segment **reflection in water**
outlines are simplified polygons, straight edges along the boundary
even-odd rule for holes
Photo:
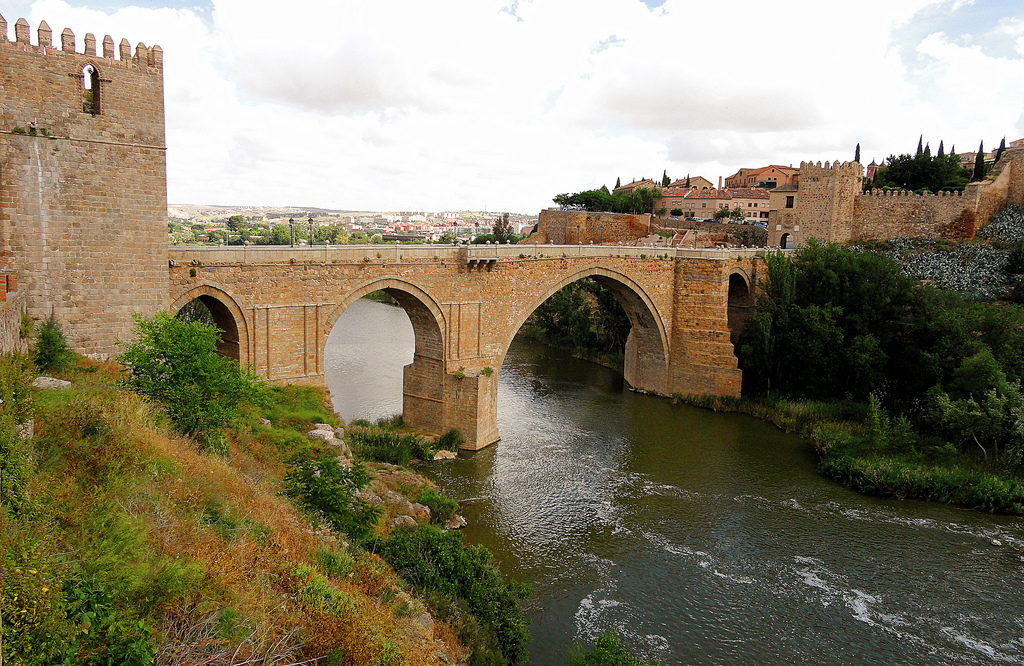
[[[617,374],[550,350],[514,344],[499,375],[499,444],[451,462],[423,466],[447,493],[464,500],[468,540],[489,546],[507,573],[533,583],[531,664],[561,664],[572,640],[591,641],[599,631],[618,626],[633,650],[666,663],[1024,663],[1024,620],[1019,592],[1024,588],[1024,521],[920,503],[865,498],[818,477],[810,449],[802,441],[746,417],[716,414],[625,391]],[[400,410],[400,372],[387,371],[398,383],[384,390],[375,378],[348,371],[360,359],[411,360],[411,333],[396,357],[382,350],[380,332],[405,316],[398,308],[358,302],[339,342],[332,336],[328,360],[345,370],[328,378],[339,413],[378,416]]]

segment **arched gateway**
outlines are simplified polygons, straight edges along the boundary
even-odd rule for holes
[[[739,315],[749,309],[751,289],[761,264],[758,250],[700,251],[631,247],[526,245],[498,247],[364,246],[232,248],[171,247],[170,300],[174,312],[195,298],[204,301],[225,336],[224,353],[239,359],[272,381],[323,383],[325,343],[336,320],[353,302],[372,291],[385,290],[404,308],[412,323],[416,338],[414,360],[404,370],[403,403],[405,422],[436,434],[455,427],[465,436],[468,448],[481,448],[499,439],[496,422],[497,375],[512,339],[532,312],[563,286],[587,277],[599,281],[613,292],[633,325],[626,343],[625,380],[636,389],[663,395],[682,393],[739,395],[740,375],[730,336]]]

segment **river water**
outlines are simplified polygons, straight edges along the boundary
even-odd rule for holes
[[[634,653],[670,664],[851,664],[1024,663],[1024,520],[976,513],[940,505],[863,497],[817,475],[808,443],[748,417],[718,414],[627,391],[618,372],[573,359],[561,352],[516,341],[499,373],[498,422],[502,440],[490,448],[419,468],[462,504],[466,540],[490,547],[505,572],[534,586],[530,603],[532,664],[560,664],[573,641],[591,642],[599,632],[616,627]],[[412,360],[413,331],[403,310],[362,299],[341,317],[327,345],[327,382],[341,418],[374,418],[401,412],[401,366]]]

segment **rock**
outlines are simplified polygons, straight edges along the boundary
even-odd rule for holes
[[[1001,546],[1002,544],[1001,540],[995,539],[991,539],[990,543],[995,546]]]
[[[421,630],[428,639],[432,639],[433,637],[434,622],[432,617],[428,612],[424,612],[415,619],[415,623]]]
[[[268,419],[264,418],[261,417],[259,420],[259,424],[263,426],[268,427],[272,426],[272,422]]]
[[[449,664],[450,662],[448,656],[442,651],[439,650],[435,651],[435,655],[441,662],[445,664]]]
[[[330,424],[322,423],[314,423],[314,430],[329,430],[333,432],[334,428]]]
[[[327,430],[315,429],[308,432],[307,435],[310,439],[322,440],[325,441],[330,441],[334,439],[334,432],[331,430]]]
[[[399,515],[394,518],[394,524],[395,528],[403,528],[414,529],[417,527],[417,523],[410,515]]]
[[[335,439],[328,442],[337,447],[340,456],[343,456],[351,459],[353,455],[349,446],[342,440],[338,439]]]
[[[334,430],[335,436],[339,439],[343,438],[345,431],[344,427],[339,427]]]
[[[448,460],[455,459],[458,457],[456,453],[446,450],[440,450],[433,455],[433,460]]]
[[[34,433],[34,419],[30,419],[21,423],[20,423],[15,426],[16,435],[21,439],[29,439]]]
[[[419,503],[412,503],[410,515],[419,523],[429,523],[431,513],[428,507]]]
[[[50,377],[41,376],[32,381],[32,385],[34,388],[45,389],[56,389],[63,388],[70,386],[71,382]]]
[[[465,518],[461,515],[457,514],[447,521],[445,525],[446,529],[460,529],[466,527],[468,523]]]
[[[374,506],[381,506],[385,503],[378,495],[368,488],[355,493],[356,497]]]

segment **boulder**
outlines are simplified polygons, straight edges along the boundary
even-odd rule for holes
[[[32,385],[34,388],[45,389],[58,389],[70,386],[71,382],[55,378],[43,376],[40,376],[33,380]]]
[[[307,436],[311,439],[326,441],[334,440],[334,434],[333,430],[327,430],[315,429],[308,432]]]
[[[343,438],[345,431],[344,427],[339,427],[334,430],[335,436],[339,439]]]
[[[457,514],[447,521],[445,527],[448,529],[460,529],[466,527],[468,523],[465,518],[461,515]]]
[[[269,419],[263,418],[261,417],[259,420],[259,424],[266,427],[271,427],[272,423]]]
[[[417,523],[410,515],[399,515],[394,518],[393,525],[394,523],[395,528],[406,529],[414,529],[417,527]]]
[[[365,489],[357,492],[356,491],[355,496],[360,499],[374,506],[381,506],[385,503],[377,494],[368,488]]]
[[[455,459],[458,457],[456,453],[446,450],[440,450],[433,455],[433,460],[448,460]]]
[[[431,513],[428,507],[419,503],[412,503],[410,515],[419,523],[429,523]]]
[[[333,431],[334,427],[329,424],[323,423],[314,423],[314,430],[328,430]]]

